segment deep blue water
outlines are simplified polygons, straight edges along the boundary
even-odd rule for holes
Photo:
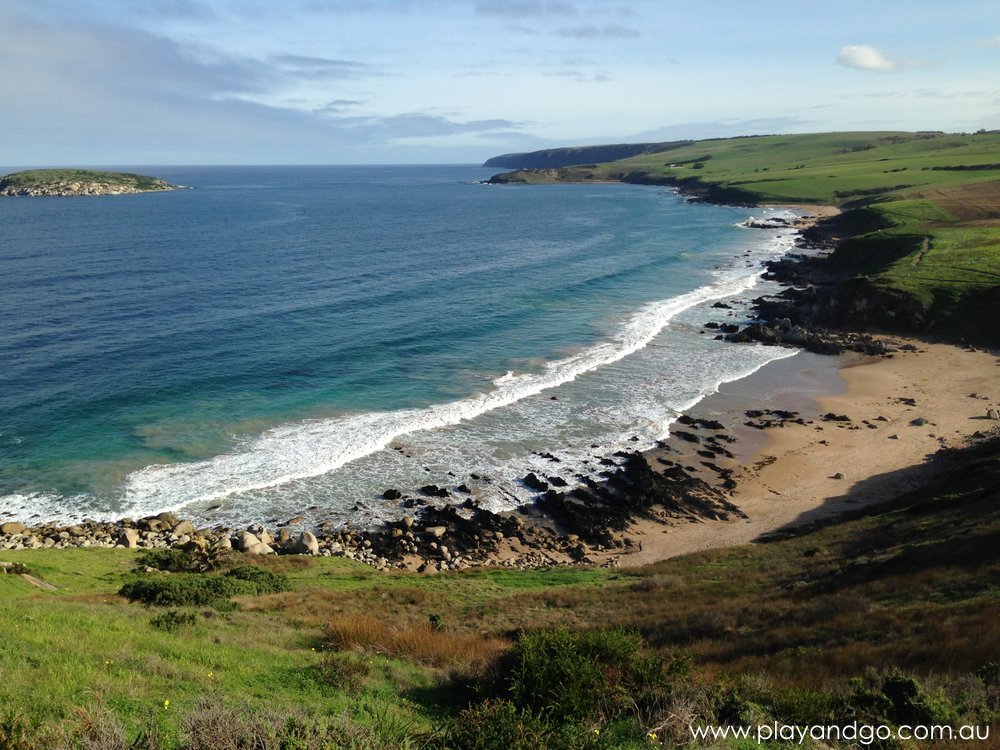
[[[780,353],[756,347],[729,347],[697,332],[711,301],[745,292],[763,260],[783,250],[781,238],[736,227],[746,210],[689,204],[664,189],[624,185],[486,186],[489,169],[448,167],[326,167],[160,168],[140,170],[194,189],[167,193],[81,198],[11,198],[0,200],[0,512],[52,516],[141,514],[169,507],[197,516],[248,521],[318,505],[315,515],[343,516],[359,500],[375,515],[392,511],[374,500],[384,486],[411,487],[477,472],[493,478],[482,499],[501,505],[522,493],[516,479],[534,464],[533,450],[565,450],[568,464],[581,469],[594,441],[608,447],[636,435],[647,443],[663,435],[677,412],[727,380],[746,374]]]

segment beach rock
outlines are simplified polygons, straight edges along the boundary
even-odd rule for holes
[[[262,540],[252,533],[244,531],[238,534],[236,547],[243,552],[249,552],[250,548],[256,545],[262,544]]]
[[[822,421],[851,422],[851,418],[845,415],[840,415],[832,413],[827,413],[821,416]]]
[[[317,555],[319,552],[319,543],[317,538],[311,531],[303,531],[291,547],[291,551],[296,554],[302,554]]]
[[[386,489],[383,493],[383,498],[386,500],[393,501],[398,500],[402,497],[402,493],[397,489],[392,488]]]
[[[25,524],[17,522],[7,522],[0,525],[0,533],[7,535],[21,534],[29,528]]]
[[[171,532],[177,536],[186,535],[190,536],[194,534],[195,530],[193,525],[190,521],[184,520],[174,525]]]
[[[525,485],[530,489],[541,492],[546,491],[549,487],[548,483],[538,478],[536,474],[530,471],[522,480]]]
[[[846,478],[844,474],[841,472],[837,472],[830,477],[833,479],[838,480],[842,480]]]
[[[121,530],[116,542],[116,546],[118,546],[133,549],[138,547],[139,532],[136,529],[126,528]]]
[[[189,538],[179,543],[180,548],[186,552],[193,553],[205,551],[208,547],[208,543],[207,540],[200,538]]]
[[[422,486],[420,490],[423,494],[435,497],[449,497],[449,492],[447,489],[433,484]]]
[[[987,411],[986,415],[988,419],[995,420],[1000,420],[1000,410],[992,408]]]
[[[275,554],[275,550],[267,544],[261,542],[257,542],[244,550],[245,553],[251,555],[266,555]]]
[[[152,517],[156,520],[159,521],[162,526],[160,527],[165,527],[172,528],[178,524],[180,520],[174,513],[166,511]]]
[[[447,527],[443,526],[431,526],[425,528],[425,533],[435,538],[439,538],[443,537],[447,530]]]
[[[407,530],[411,529],[414,523],[414,519],[411,515],[407,515],[402,518],[402,524]]]

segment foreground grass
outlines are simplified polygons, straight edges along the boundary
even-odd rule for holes
[[[847,212],[835,229],[841,237],[852,236],[853,247],[841,254],[838,270],[843,274],[864,276],[891,298],[904,299],[913,312],[898,324],[906,331],[939,333],[955,338],[963,336],[994,345],[1000,344],[1000,333],[982,320],[1000,317],[1000,132],[959,135],[936,133],[860,132],[756,137],[701,141],[661,152],[603,164],[518,173],[516,181],[535,182],[605,180],[674,184],[707,194],[711,200],[736,203],[823,204],[840,206]]]
[[[0,577],[0,748],[61,747],[57,744],[3,744],[3,727],[15,719],[33,735],[80,734],[86,726],[120,723],[127,738],[155,728],[161,747],[199,747],[191,733],[267,715],[302,734],[297,742],[256,747],[642,747],[687,745],[687,722],[755,723],[767,720],[801,724],[862,719],[900,722],[905,715],[985,725],[1000,717],[1000,443],[976,451],[931,485],[869,514],[776,541],[691,555],[635,570],[477,571],[440,575],[382,574],[348,560],[285,558],[262,563],[289,580],[293,591],[237,599],[211,607],[148,607],[128,602],[116,593],[135,576],[136,553],[124,550],[32,550],[4,554],[58,589],[42,591],[17,574]],[[338,745],[303,739],[316,721],[338,726]],[[603,636],[611,627],[639,634],[653,652],[645,657],[628,637]],[[619,666],[589,671],[573,668],[574,660],[613,659]],[[549,701],[572,706],[576,719],[553,713]],[[610,688],[603,680],[627,673],[629,682]],[[530,649],[518,633],[542,634]],[[596,633],[592,642],[575,640],[574,633]]]

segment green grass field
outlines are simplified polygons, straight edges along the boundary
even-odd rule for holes
[[[671,150],[603,164],[516,173],[516,181],[537,182],[603,180],[677,184],[688,189],[705,191],[711,200],[738,203],[838,205],[848,214],[840,223],[840,233],[865,241],[855,246],[849,262],[840,262],[842,273],[869,276],[878,287],[901,293],[922,309],[907,333],[936,333],[951,338],[967,338],[993,345],[1000,344],[1000,330],[982,321],[1000,317],[1000,132],[957,135],[934,133],[860,132],[754,137],[701,141]],[[890,251],[894,237],[919,238],[902,258]],[[852,221],[851,212],[865,212],[865,222]]]
[[[448,738],[475,732],[483,747],[531,747],[543,734],[551,747],[633,748],[686,745],[683,727],[669,719],[683,709],[694,721],[845,721],[851,716],[894,722],[911,715],[985,725],[1000,719],[1000,519],[1000,445],[995,441],[926,488],[867,515],[771,543],[700,553],[633,570],[575,568],[531,571],[475,571],[441,575],[382,574],[357,563],[339,559],[281,558],[260,563],[287,576],[293,590],[205,607],[150,607],[128,602],[116,593],[130,579],[178,574],[136,574],[137,553],[125,550],[35,550],[0,554],[0,559],[22,563],[57,591],[39,590],[17,574],[0,577],[0,748],[60,747],[54,736],[76,736],[80,747],[118,747],[112,744],[79,744],[85,728],[120,722],[127,738],[155,728],[161,747],[200,747],[190,739],[192,719],[227,709],[226,722],[261,713],[336,723],[346,744],[281,744],[273,747],[450,747]],[[571,633],[618,627],[638,633],[669,669],[654,680],[658,699],[624,722],[594,716],[572,723],[572,738],[553,739],[551,717],[541,714],[502,714],[517,730],[487,742],[480,720],[502,704],[479,702],[504,686],[489,683],[490,667],[509,650],[517,632],[563,627]],[[27,727],[42,743],[4,741],[4,727]],[[893,697],[889,684],[907,684],[910,698]]]

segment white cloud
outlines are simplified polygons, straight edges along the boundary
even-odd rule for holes
[[[990,47],[996,47],[1000,48],[1000,35],[997,35],[986,39],[982,41],[983,46]]]
[[[872,45],[845,45],[840,50],[836,61],[841,65],[856,69],[877,72],[891,72],[899,67],[899,62],[890,58]]]
[[[617,25],[607,25],[603,27],[599,27],[590,25],[559,29],[557,33],[561,36],[568,38],[581,39],[614,39],[637,38],[641,36],[641,32],[635,29],[628,28]]]
[[[475,12],[480,15],[490,15],[514,18],[530,18],[572,16],[577,13],[577,9],[571,3],[558,1],[542,2],[535,0],[480,0],[475,7]]]

